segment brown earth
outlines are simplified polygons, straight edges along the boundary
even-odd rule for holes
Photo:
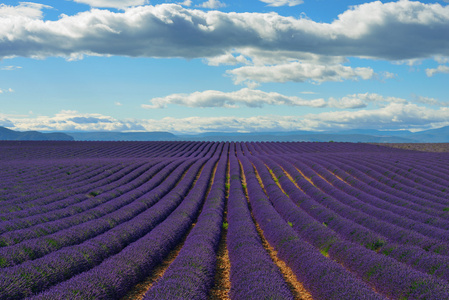
[[[402,149],[419,151],[426,152],[449,152],[449,143],[374,143],[372,144],[378,145],[396,148]]]

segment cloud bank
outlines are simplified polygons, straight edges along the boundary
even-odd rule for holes
[[[317,23],[312,20],[281,16],[275,13],[227,13],[216,11],[205,11],[186,8],[175,4],[165,4],[154,6],[141,6],[129,8],[122,12],[116,12],[95,9],[72,16],[63,15],[58,21],[44,21],[39,19],[42,15],[37,12],[45,6],[37,4],[23,4],[14,7],[3,4],[0,8],[0,58],[17,56],[34,57],[61,56],[66,57],[80,57],[84,55],[119,55],[137,57],[172,57],[195,58],[220,56],[230,51],[250,49],[272,52],[287,51],[294,53],[309,53],[326,56],[353,56],[392,60],[399,60],[425,58],[436,56],[449,57],[449,7],[437,3],[429,4],[404,0],[396,2],[384,3],[378,1],[355,6],[341,14],[333,23]],[[84,1],[99,5],[105,1]],[[125,1],[128,5],[134,1]],[[206,3],[217,3],[212,0]]]
[[[188,94],[172,94],[165,97],[154,98],[150,100],[150,104],[144,104],[140,107],[147,109],[158,109],[167,107],[167,105],[179,105],[188,107],[207,108],[215,107],[230,108],[235,108],[242,104],[249,107],[256,107],[260,108],[266,105],[304,106],[318,108],[329,107],[343,109],[351,109],[364,108],[371,104],[375,106],[384,106],[391,103],[398,103],[405,104],[409,102],[405,99],[394,97],[385,97],[381,95],[373,93],[362,93],[349,95],[341,98],[335,98],[331,97],[327,101],[321,98],[309,100],[294,96],[288,96],[273,92],[266,92],[259,90],[244,88],[238,91],[228,93],[214,90],[210,90]],[[421,97],[416,101],[420,103],[433,104],[441,103],[434,99],[425,101],[419,99],[425,99]]]
[[[449,73],[449,66],[443,65],[441,65],[434,69],[426,69],[426,73],[428,77],[432,77],[434,75],[440,73]]]
[[[246,66],[231,70],[226,72],[232,76],[235,83],[238,84],[250,81],[261,82],[302,82],[309,81],[317,83],[321,83],[327,81],[342,81],[348,79],[356,80],[360,78],[363,79],[371,79],[375,74],[371,68],[352,68],[348,66],[344,66],[339,64],[331,65],[325,65],[313,63],[291,62],[292,63],[274,65],[268,66],[264,65]]]
[[[449,125],[449,107],[433,109],[410,103],[400,103],[394,102],[372,110],[344,111],[325,112],[317,114],[309,114],[302,116],[288,116],[266,115],[247,117],[202,117],[150,119],[142,120],[131,119],[121,120],[106,115],[81,113],[74,111],[63,111],[52,117],[47,116],[20,118],[12,116],[0,115],[0,124],[16,130],[70,131],[167,131],[177,133],[194,133],[210,131],[217,131],[230,132],[241,131],[245,132],[252,131],[316,130],[361,128],[386,130],[403,129],[420,129],[435,128]]]
[[[189,94],[173,94],[165,97],[155,98],[151,100],[151,104],[143,104],[142,107],[148,109],[163,108],[170,104],[175,104],[190,107],[198,107],[202,108],[219,107],[235,108],[239,103],[249,107],[261,107],[265,105],[279,105],[298,106],[321,107],[326,106],[325,101],[322,99],[306,100],[298,97],[288,96],[273,92],[267,92],[245,88],[238,91],[229,93],[213,90],[209,90],[202,92],[196,92]]]
[[[295,6],[303,3],[303,1],[301,0],[260,0],[260,1],[268,4],[268,6],[278,7],[281,6]]]
[[[92,7],[116,8],[124,8],[134,6],[138,6],[147,4],[150,2],[147,0],[73,0],[74,2],[86,4]]]

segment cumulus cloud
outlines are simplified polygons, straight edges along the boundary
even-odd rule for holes
[[[295,6],[303,3],[303,1],[301,0],[260,0],[260,1],[268,4],[268,6],[272,6],[276,7],[283,6]]]
[[[433,109],[409,103],[389,103],[388,105],[372,110],[344,111],[325,112],[317,114],[309,114],[301,116],[291,116],[263,115],[247,117],[236,117],[232,116],[218,117],[199,117],[177,118],[170,117],[159,119],[136,119],[118,120],[112,117],[99,114],[89,114],[72,111],[62,111],[54,116],[24,117],[7,117],[0,114],[0,124],[16,130],[38,130],[57,131],[61,130],[72,131],[76,130],[89,131],[165,131],[187,133],[194,133],[212,131],[239,131],[243,132],[254,131],[310,130],[315,130],[363,128],[391,130],[396,129],[416,129],[435,128],[449,125],[449,107]]]
[[[124,8],[134,6],[138,6],[147,4],[150,2],[147,0],[72,0],[78,3],[81,3],[86,4],[92,7],[114,8]]]
[[[0,66],[0,70],[9,71],[20,69],[23,67],[17,66],[2,66],[1,68]]]
[[[164,97],[151,99],[149,104],[143,104],[142,107],[148,109],[163,108],[170,104],[174,104],[191,107],[199,107],[203,108],[212,107],[223,107],[234,108],[236,105],[241,104],[251,107],[261,107],[265,105],[279,105],[298,106],[321,107],[327,106],[324,99],[307,100],[293,96],[286,96],[278,93],[270,92],[266,92],[259,90],[255,90],[247,88],[244,88],[238,91],[226,93],[224,92],[213,90],[209,90],[201,92],[196,92],[189,94],[174,94]]]
[[[52,117],[46,116],[40,116],[33,118],[29,117],[23,118],[9,118],[14,125],[8,127],[13,127],[13,129],[18,130],[59,131],[140,131],[145,130],[143,126],[135,122],[127,120],[118,120],[112,117],[99,114],[80,113],[76,111],[64,110]]]
[[[199,58],[219,56],[231,51],[239,51],[245,49],[254,49],[273,53],[287,51],[294,53],[308,53],[319,55],[343,57],[352,56],[392,60],[399,60],[423,58],[438,56],[449,57],[449,6],[401,0],[397,2],[383,3],[379,1],[354,6],[340,15],[331,23],[321,23],[305,18],[284,17],[274,13],[230,13],[189,9],[175,4],[149,5],[129,8],[122,12],[116,12],[95,9],[72,16],[62,16],[58,21],[46,21],[36,20],[36,13],[20,18],[12,17],[3,13],[0,18],[0,57],[22,56],[33,57],[61,56],[66,57],[86,55],[123,55],[127,56]],[[2,9],[11,9],[11,6],[2,5]],[[19,5],[12,8],[16,13],[19,9]]]
[[[184,6],[191,6],[192,5],[192,1],[190,0],[186,0],[182,2],[177,3]]]
[[[268,66],[263,65],[261,66],[246,66],[227,71],[233,78],[234,82],[237,84],[243,83],[248,81],[263,82],[286,82],[290,81],[297,82],[304,82],[309,80],[316,83],[321,83],[327,81],[342,81],[345,79],[350,79],[355,80],[360,78],[365,79],[369,79],[373,77],[375,73],[371,68],[352,68],[348,66],[338,65],[320,65],[311,63],[291,62],[291,63]]]
[[[274,105],[303,106],[319,108],[329,107],[341,109],[353,109],[366,108],[369,104],[373,104],[378,107],[383,107],[389,104],[394,103],[407,104],[408,100],[396,97],[384,96],[374,93],[365,93],[353,94],[338,98],[331,97],[327,100],[320,98],[309,100],[294,96],[288,96],[273,92],[267,92],[246,88],[233,92],[225,92],[213,90],[209,90],[201,92],[196,92],[189,94],[172,94],[165,97],[154,98],[150,100],[150,104],[144,104],[140,107],[147,109],[159,109],[171,104],[189,107],[209,108],[214,107],[236,108],[240,105],[244,105],[250,107],[262,107],[265,105]],[[436,105],[430,98],[419,97],[416,102]],[[303,92],[303,94],[316,94],[312,92]],[[441,105],[444,106],[444,102],[437,102]]]
[[[0,126],[5,127],[14,127],[14,123],[6,117],[1,115],[0,113]]]
[[[449,102],[441,101],[437,99],[429,97],[417,96],[416,98],[415,96],[414,102],[430,105],[435,106],[449,106]]]
[[[338,99],[330,97],[328,101],[328,106],[338,108],[345,109],[349,108],[354,109],[359,108],[363,108],[367,107],[370,103],[374,103],[379,106],[383,106],[384,104],[395,103],[400,103],[404,104],[408,102],[407,100],[401,98],[393,97],[385,97],[381,95],[374,93],[362,93],[360,94],[354,94],[343,97]]]
[[[201,3],[203,4],[198,5],[198,7],[206,8],[210,9],[214,9],[222,7],[224,7],[227,5],[217,0],[208,0],[208,1]]]
[[[420,106],[410,103],[391,103],[382,108],[371,110],[345,111],[326,112],[318,114],[311,114],[304,116],[304,121],[311,126],[315,128],[325,129],[336,128],[357,128],[380,129],[404,129],[432,127],[432,124],[445,124],[449,125],[449,108],[432,109]]]
[[[449,73],[449,66],[443,65],[441,65],[436,68],[432,69],[430,68],[426,69],[426,73],[428,77],[431,77],[436,74],[441,73]]]
[[[242,55],[238,55],[236,56],[229,52],[225,53],[225,54],[213,57],[207,58],[207,64],[211,66],[229,65],[246,64],[250,64],[250,63],[247,58]]]
[[[0,89],[0,94],[7,93],[12,93],[15,91],[11,88],[7,88],[9,89]]]
[[[27,2],[20,2],[18,6],[12,6],[4,4],[0,4],[0,18],[9,18],[11,19],[17,17],[22,17],[32,19],[42,19],[43,15],[42,9],[51,9],[52,7],[47,5],[35,3]]]

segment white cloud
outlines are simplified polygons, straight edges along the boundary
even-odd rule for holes
[[[429,97],[417,96],[416,98],[415,96],[414,102],[430,105],[437,106],[449,107],[449,102],[440,101],[440,100],[433,98]]]
[[[211,66],[230,65],[243,64],[247,64],[251,63],[242,55],[239,55],[235,56],[230,52],[225,53],[225,54],[217,56],[207,58],[207,64]]]
[[[0,18],[10,18],[21,17],[33,19],[42,19],[43,15],[42,9],[51,9],[52,7],[47,5],[35,3],[27,2],[20,2],[18,6],[12,6],[4,4],[0,4]]]
[[[295,6],[303,3],[303,0],[260,0],[260,1],[268,4],[268,6],[272,6],[276,7],[283,6]]]
[[[449,108],[445,107],[436,110],[409,103],[391,103],[386,106],[378,109],[372,110],[344,111],[327,112],[313,115],[311,114],[304,116],[306,123],[315,128],[325,129],[336,128],[356,128],[379,129],[398,129],[421,128],[432,127],[432,124],[449,124]]]
[[[138,120],[136,119],[118,120],[112,117],[99,114],[89,114],[72,111],[62,111],[54,116],[24,117],[0,115],[0,126],[5,126],[17,130],[40,130],[55,131],[62,130],[71,131],[75,130],[92,131],[162,131],[190,133],[209,131],[239,131],[243,132],[254,131],[307,130],[346,129],[356,128],[379,129],[415,129],[435,128],[449,125],[449,107],[434,109],[408,103],[391,103],[383,107],[373,110],[343,111],[326,112],[317,114],[309,114],[302,116],[291,116],[263,115],[247,117],[236,117],[232,116],[220,117],[206,117],[170,118]]]
[[[449,63],[449,57],[440,56],[436,56],[435,58],[434,56],[434,60],[440,64],[442,64]]]
[[[105,116],[100,114],[96,114],[80,113],[76,111],[64,110],[52,117],[44,116],[40,116],[33,118],[28,117],[26,118],[15,118],[11,117],[9,118],[14,125],[13,129],[18,130],[62,131],[134,131],[145,130],[140,124],[127,120],[118,120],[109,116]]]
[[[246,88],[233,92],[223,92],[214,90],[210,90],[188,94],[172,94],[165,97],[154,98],[150,100],[150,104],[143,104],[141,108],[150,109],[157,109],[164,108],[168,105],[179,105],[189,107],[209,108],[214,107],[236,108],[238,104],[250,107],[262,107],[265,105],[274,105],[303,106],[319,108],[330,107],[342,109],[353,109],[366,108],[369,104],[373,104],[378,107],[384,107],[392,103],[407,104],[408,100],[395,97],[387,97],[374,93],[363,93],[348,95],[344,97],[338,98],[331,97],[327,100],[320,98],[309,100],[294,96],[288,96],[273,92],[267,92]],[[424,100],[420,103],[430,104],[430,100],[426,102]],[[302,92],[308,94],[316,94],[312,92]]]
[[[192,5],[192,1],[190,0],[186,0],[182,2],[178,2],[178,4],[185,6],[190,6]]]
[[[441,73],[449,73],[449,66],[443,65],[441,65],[436,68],[432,69],[430,68],[426,69],[426,73],[428,77],[431,77],[436,74]]]
[[[198,7],[206,8],[210,9],[214,9],[222,7],[224,7],[227,5],[217,0],[208,0],[208,1],[201,3],[203,4],[198,5]]]
[[[374,71],[370,68],[352,68],[348,66],[338,65],[322,65],[310,63],[294,62],[282,64],[271,66],[260,65],[250,66],[246,66],[231,70],[226,71],[231,75],[236,84],[244,83],[248,81],[265,82],[289,82],[287,81],[300,82],[311,81],[317,83],[321,83],[327,81],[342,81],[345,79],[350,79],[355,80],[360,78],[365,79],[371,79],[374,75]]]
[[[244,88],[238,91],[226,93],[224,92],[213,90],[209,90],[201,92],[196,92],[189,94],[174,94],[164,97],[151,99],[149,105],[145,104],[141,107],[148,109],[163,108],[170,104],[174,104],[191,107],[199,107],[203,108],[210,107],[222,107],[235,108],[239,103],[251,107],[261,107],[265,105],[279,105],[298,106],[321,107],[327,106],[324,99],[307,100],[293,96],[287,96],[277,93]]]
[[[12,93],[15,91],[11,88],[6,89],[4,90],[5,89],[0,89],[0,94],[7,93]]]
[[[19,66],[2,66],[4,67],[0,67],[0,70],[10,71],[15,70],[23,68]]]
[[[78,3],[81,3],[86,4],[92,7],[114,8],[124,8],[134,6],[138,6],[147,4],[150,2],[147,0],[72,0]]]
[[[334,97],[329,98],[328,102],[328,106],[332,107],[345,109],[349,108],[354,109],[359,108],[363,108],[367,107],[370,103],[374,103],[380,106],[384,106],[384,104],[399,103],[406,104],[407,100],[401,98],[393,97],[385,97],[381,95],[374,93],[363,93],[361,94],[355,94],[346,96],[339,99],[333,98]]]
[[[123,104],[119,102],[115,102],[114,105],[118,106],[122,106]]]
[[[116,12],[95,9],[72,16],[63,16],[57,21],[45,21],[35,20],[41,16],[36,7],[31,5],[33,13],[24,13],[27,17],[16,18],[4,13],[0,16],[0,58],[17,56],[36,57],[58,56],[69,57],[80,57],[84,55],[123,55],[127,56],[200,58],[219,56],[231,51],[256,50],[273,54],[285,52],[334,57],[346,57],[351,56],[393,60],[419,59],[438,56],[449,57],[449,6],[443,6],[437,3],[431,4],[401,0],[402,1],[383,3],[378,1],[355,6],[340,15],[331,23],[319,23],[309,19],[288,17],[281,16],[275,13],[229,13],[188,9],[176,4],[163,4],[155,6],[141,6],[129,8],[122,12]],[[2,11],[13,9],[13,15],[20,11],[20,5],[15,7],[2,5]]]

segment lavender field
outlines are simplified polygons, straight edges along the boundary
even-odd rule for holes
[[[268,143],[170,142],[0,142],[0,299],[340,299],[449,299],[449,152],[434,153],[396,149],[378,145],[343,143]]]

